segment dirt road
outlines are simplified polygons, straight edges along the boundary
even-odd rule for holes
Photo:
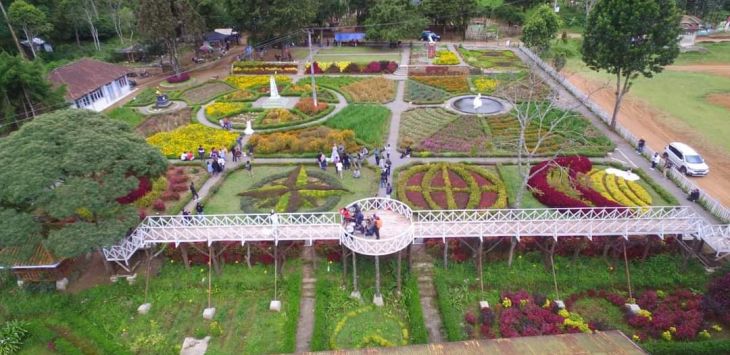
[[[730,206],[730,156],[716,148],[707,144],[703,138],[693,133],[680,121],[642,101],[629,93],[622,104],[618,118],[618,122],[638,137],[643,137],[651,149],[661,151],[668,142],[675,141],[689,142],[702,153],[711,169],[711,173],[707,177],[694,178],[693,181],[715,198],[722,202],[726,206]],[[578,74],[563,72],[572,84],[587,93],[592,93],[591,99],[607,112],[612,112],[614,104],[614,93],[605,83],[588,79]]]

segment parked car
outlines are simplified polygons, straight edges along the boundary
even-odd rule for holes
[[[677,142],[673,142],[665,147],[665,151],[668,155],[668,159],[672,162],[673,166],[677,168],[680,172],[689,176],[703,176],[709,174],[709,168],[702,157],[692,148],[684,143]]]
[[[431,31],[426,30],[421,33],[420,40],[423,41],[429,41],[429,37],[432,41],[437,42],[435,41],[440,41],[441,37],[435,33]]]

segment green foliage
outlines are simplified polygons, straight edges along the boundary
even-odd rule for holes
[[[426,104],[443,103],[450,95],[444,90],[412,80],[407,80],[406,85],[404,99],[405,101],[417,104]]]
[[[641,345],[649,354],[676,355],[684,355],[688,354],[699,355],[725,354],[730,353],[730,340],[726,339],[720,340],[711,340],[687,342],[681,342],[677,341],[673,342],[657,341],[642,343]]]
[[[65,90],[63,87],[54,89],[46,79],[47,73],[40,61],[29,62],[18,56],[12,56],[4,52],[0,52],[0,133],[5,133],[18,128],[25,120],[32,118],[27,111],[27,100],[31,101],[36,109],[43,112],[50,111],[66,106],[63,96]],[[21,2],[17,1],[13,5]]]
[[[511,208],[517,206],[515,202],[517,201],[517,194],[520,189],[525,188],[522,186],[523,180],[517,165],[505,165],[497,164],[497,170],[506,187],[508,194],[508,199],[510,202]],[[519,207],[522,208],[547,208],[535,198],[533,194],[529,192],[525,192],[523,195],[522,201]]]
[[[521,70],[527,68],[521,60],[514,52],[507,50],[487,50],[467,49],[459,46],[458,50],[466,63],[472,66],[484,69],[515,70]]]
[[[291,0],[225,0],[225,7],[229,16],[234,20],[232,23],[240,26],[253,35],[252,40],[256,41],[269,39],[277,35],[282,35],[301,30],[304,27],[312,24],[317,14],[317,5],[320,3],[312,0],[297,1]]]
[[[179,33],[186,33],[191,34],[200,32],[204,27],[201,16],[195,11],[189,0],[140,0],[138,7],[145,10],[138,12],[139,31],[142,36],[152,41],[159,41],[164,42],[170,56],[173,68],[176,73],[180,72],[179,54],[178,47],[178,39]]]
[[[368,9],[368,17],[364,25],[378,25],[376,26],[369,26],[366,33],[369,40],[396,42],[405,38],[411,38],[427,25],[427,20],[416,9],[412,7],[408,1],[402,0],[393,1],[391,0],[375,0],[374,4]]]
[[[437,302],[445,332],[448,341],[459,341],[467,339],[466,335],[462,329],[461,320],[463,316],[462,310],[468,302],[462,297],[453,297],[457,295],[466,295],[462,288],[458,287],[453,287],[447,281],[445,275],[437,272],[434,276],[433,280],[437,295]]]
[[[350,129],[354,131],[357,139],[370,147],[378,147],[384,144],[386,132],[389,126],[391,111],[384,106],[371,104],[357,104],[355,105],[349,105],[325,122],[325,125],[332,128],[345,130]]]
[[[545,4],[537,8],[526,21],[523,27],[523,31],[522,40],[528,47],[536,49],[542,53],[549,49],[551,40],[554,38],[561,25],[561,19],[550,6]]]
[[[134,108],[128,107],[118,107],[107,113],[107,115],[110,119],[126,123],[131,127],[134,127],[141,123],[145,117]]]
[[[416,344],[426,344],[429,342],[428,335],[425,325],[423,313],[421,306],[418,285],[418,281],[416,275],[410,274],[406,279],[403,292],[404,302],[407,308],[410,323],[411,343]]]
[[[59,257],[72,257],[116,242],[139,221],[136,210],[128,205],[120,205],[115,199],[126,195],[138,185],[135,176],[158,176],[166,170],[167,162],[157,150],[147,145],[142,138],[132,133],[126,124],[109,120],[101,114],[85,110],[62,110],[40,116],[23,126],[19,131],[0,141],[0,151],[15,153],[0,155],[0,164],[5,167],[0,173],[0,213],[5,218],[0,218],[0,246],[21,246],[26,249],[33,249],[41,240]]]
[[[4,323],[0,328],[0,355],[8,355],[13,354],[19,351],[22,345],[24,340],[28,337],[29,333],[27,329],[28,325],[26,322],[15,320]]]
[[[37,35],[51,31],[53,27],[46,19],[46,14],[35,6],[23,0],[18,0],[9,5],[7,12],[7,17],[11,23],[21,29],[24,34],[27,41],[31,42]],[[36,54],[35,50],[31,45],[31,48],[34,58]]]

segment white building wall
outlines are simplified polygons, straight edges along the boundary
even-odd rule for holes
[[[91,93],[87,94],[86,97],[75,101],[73,104],[74,107],[87,109],[99,112],[104,110],[130,93],[132,89],[126,76],[112,81],[100,87],[99,89],[104,97],[92,98]]]

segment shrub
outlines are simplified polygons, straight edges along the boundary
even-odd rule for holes
[[[188,189],[188,185],[184,183],[178,183],[180,184],[175,184],[170,187],[170,190],[174,192],[180,192],[187,191]]]
[[[318,113],[327,109],[329,104],[318,100],[318,104],[315,108],[313,98],[302,98],[295,106],[295,108],[304,113],[308,115],[314,115]]]
[[[359,66],[355,63],[349,63],[346,68],[342,71],[345,73],[360,73],[361,71]]]
[[[122,197],[116,199],[117,202],[121,204],[129,204],[138,200],[150,191],[152,190],[152,184],[147,176],[142,177],[138,178],[139,180],[137,188],[136,188],[126,195]]]
[[[268,134],[255,135],[250,138],[247,146],[251,145],[255,147],[257,153],[267,154],[278,153],[308,153],[325,152],[330,151],[333,145],[343,143],[345,144],[347,151],[354,151],[359,149],[359,145],[355,142],[355,136],[353,130],[336,130],[321,126],[311,128],[282,132],[276,132]]]
[[[216,102],[209,105],[205,107],[205,114],[209,117],[214,119],[226,117],[234,115],[241,112],[249,106],[247,104],[240,102]]]
[[[262,120],[262,125],[272,125],[285,123],[301,119],[302,118],[294,114],[287,109],[281,108],[275,108],[267,111],[264,116]]]
[[[704,297],[703,302],[704,308],[707,315],[724,323],[730,326],[730,273],[726,273],[725,275],[715,278],[709,283],[707,292]]]
[[[29,334],[28,327],[28,323],[16,320],[12,320],[5,323],[0,329],[0,354],[13,354],[19,352],[24,340]]]
[[[153,207],[153,209],[160,212],[165,211],[165,205],[163,200],[159,199],[155,200],[152,207]]]
[[[172,176],[168,178],[169,182],[173,184],[178,184],[185,183],[190,179],[185,175],[181,175],[176,172],[176,175]]]
[[[176,201],[180,199],[180,195],[178,192],[172,191],[166,191],[162,194],[161,199],[164,201]]]
[[[456,55],[456,54],[448,50],[437,50],[436,57],[433,61],[434,64],[439,65],[453,65],[461,63]]]
[[[366,73],[379,73],[381,70],[381,66],[379,62],[375,61],[373,61],[367,65],[363,71]]]
[[[186,73],[179,73],[181,74],[171,76],[166,79],[167,82],[171,84],[180,83],[184,82],[190,79],[190,78],[189,74],[185,72]]]
[[[207,148],[212,147],[230,147],[239,135],[238,133],[212,128],[206,127],[200,124],[191,124],[186,126],[181,127],[169,132],[161,132],[151,136],[146,139],[148,143],[158,148],[167,158],[177,158],[183,152],[191,151],[195,153],[200,145]]]

